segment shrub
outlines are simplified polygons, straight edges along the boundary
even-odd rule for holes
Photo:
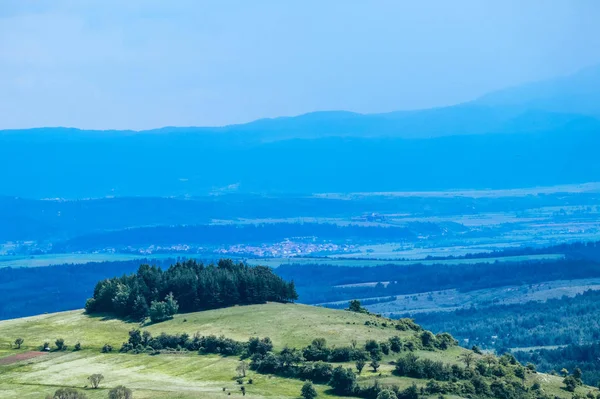
[[[17,338],[14,342],[14,343],[18,350],[19,349],[20,349],[22,344],[24,343],[24,339],[22,338]]]
[[[81,346],[80,342],[77,342],[74,346],[74,351],[79,351],[81,350]]]
[[[101,352],[104,353],[108,353],[112,352],[113,348],[111,345],[107,344],[106,344],[102,347]]]
[[[400,338],[401,337],[395,336],[389,339],[390,348],[392,352],[398,353],[402,351],[402,342]]]
[[[307,382],[302,386],[301,391],[301,396],[305,399],[313,399],[317,397],[317,393],[312,383],[311,382]]]
[[[329,384],[333,389],[336,394],[347,396],[353,394],[356,388],[356,375],[350,368],[346,368],[339,366],[333,370],[332,377]]]
[[[109,391],[108,399],[131,399],[133,398],[133,394],[131,390],[123,386],[117,386]]]
[[[50,399],[87,399],[87,396],[85,394],[78,391],[72,388],[61,388],[56,391],[53,396],[48,396],[45,398]]]
[[[377,396],[377,399],[397,399],[397,397],[393,390],[386,389],[382,389]]]

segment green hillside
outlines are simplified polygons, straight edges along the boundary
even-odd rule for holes
[[[173,352],[156,355],[124,353],[118,353],[122,343],[128,340],[130,330],[139,328],[156,336],[161,333],[180,334],[223,335],[228,338],[245,342],[251,337],[270,337],[277,351],[287,347],[300,349],[310,344],[315,338],[325,338],[329,347],[349,346],[354,339],[359,347],[372,338],[381,343],[396,335],[404,342],[419,342],[419,331],[400,331],[395,326],[400,323],[372,315],[300,305],[271,303],[262,305],[240,306],[223,309],[176,315],[171,321],[145,326],[100,316],[88,316],[82,311],[65,312],[0,322],[0,390],[2,398],[42,398],[62,387],[74,387],[83,390],[89,398],[107,398],[109,388],[124,385],[133,390],[135,398],[223,398],[229,394],[241,397],[240,385],[236,381],[236,368],[240,360],[238,356],[224,356],[191,352]],[[303,382],[299,379],[263,374],[250,370],[244,385],[248,398],[298,398]],[[370,371],[368,364],[358,378],[359,386],[370,386],[377,379],[381,385],[395,385],[403,389],[415,384],[424,388],[429,380],[395,376],[392,362],[403,354],[391,353],[382,357],[381,366],[377,373]],[[523,383],[528,388],[538,381],[546,394],[571,399],[572,394],[561,389],[563,378],[528,372]],[[460,357],[466,350],[453,346],[445,350],[416,348],[412,353],[422,359],[426,358],[450,364],[462,365]],[[54,351],[28,359],[14,361],[17,353],[25,357],[33,351],[38,351],[44,342],[54,343],[57,338],[63,338],[68,349],[63,351]],[[105,378],[99,389],[86,388],[88,375],[101,372]],[[320,397],[336,397],[328,385],[314,384]],[[17,337],[25,339],[21,349],[10,348]],[[115,347],[112,353],[101,353],[101,349],[106,343]],[[576,391],[584,395],[589,389],[578,387]],[[78,341],[83,348],[79,351],[72,351]],[[354,368],[354,361],[346,366]],[[254,381],[247,385],[249,377]],[[476,361],[482,355],[475,355]]]

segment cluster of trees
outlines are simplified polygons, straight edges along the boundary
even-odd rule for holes
[[[585,345],[569,345],[563,348],[551,349],[541,349],[529,351],[515,351],[514,354],[518,360],[523,363],[530,362],[537,365],[537,367],[540,371],[554,373],[564,370],[579,370],[579,372],[573,374],[580,374],[579,378],[585,383],[589,385],[596,386],[600,385],[600,353],[600,343],[594,343]]]
[[[287,280],[294,280],[303,303],[317,303],[336,302],[359,298],[391,297],[401,295],[448,289],[456,289],[464,291],[513,285],[532,284],[556,280],[565,280],[600,277],[600,262],[579,258],[568,258],[555,260],[529,260],[525,261],[465,264],[459,268],[448,264],[415,264],[403,266],[400,270],[397,265],[387,265],[367,267],[351,267],[327,265],[325,259],[321,265],[281,265],[276,271],[278,275]],[[370,286],[338,287],[341,285],[368,282],[385,282],[390,283]]]
[[[503,305],[464,309],[448,312],[419,313],[414,315],[417,322],[434,331],[449,331],[461,341],[466,341],[504,353],[510,348],[523,347],[575,344],[581,342],[594,342],[600,340],[600,332],[597,315],[600,314],[600,290],[589,290],[573,297],[564,297],[557,299],[551,299],[544,302],[532,301],[521,304]],[[532,357],[530,361],[539,365],[543,370],[550,370],[555,367],[541,367],[541,358]],[[571,357],[575,360],[584,358],[577,354]],[[568,351],[575,353],[575,348]]]
[[[265,267],[251,267],[241,263],[236,264],[231,260],[221,259],[216,266],[211,264],[207,266],[195,260],[189,260],[172,265],[165,271],[158,267],[146,265],[141,265],[135,274],[103,280],[96,285],[93,297],[86,302],[86,312],[91,313],[111,313],[121,317],[128,317],[139,321],[151,316],[153,321],[160,321],[168,318],[178,311],[187,312],[218,308],[237,305],[264,303],[268,301],[289,302],[298,298],[293,282],[287,282],[273,273],[272,269]]]
[[[54,351],[65,351],[69,348],[64,339],[63,338],[59,338],[55,340],[55,349],[52,349],[50,342],[45,342],[41,345],[40,350],[45,352]],[[24,343],[24,338],[17,338],[14,342],[17,349],[20,349],[22,344]],[[77,342],[73,347],[73,351],[78,351],[82,349],[81,343]]]
[[[125,353],[141,353],[146,352],[155,354],[162,350],[175,351],[191,351],[198,352],[202,354],[220,354],[224,356],[242,355],[254,340],[250,340],[248,343],[239,342],[223,336],[218,337],[214,335],[204,336],[196,334],[192,337],[185,333],[172,335],[164,333],[154,337],[150,332],[134,329],[129,332],[129,337],[128,341],[123,343],[120,352]]]
[[[85,393],[72,388],[60,388],[52,395],[47,395],[45,399],[88,399],[88,397]],[[132,390],[124,386],[120,385],[113,388],[108,391],[108,399],[133,399],[133,394]],[[92,389],[97,389],[104,378],[103,374],[94,374],[87,378],[91,385]]]

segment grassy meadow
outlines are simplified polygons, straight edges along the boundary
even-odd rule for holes
[[[383,319],[370,315],[301,305],[268,303],[264,305],[241,306],[195,313],[176,315],[174,319],[162,323],[142,326],[107,317],[92,317],[79,310],[4,321],[0,322],[0,397],[8,399],[41,398],[61,387],[73,387],[84,390],[90,399],[106,398],[108,389],[121,384],[133,389],[135,399],[148,398],[184,399],[191,398],[224,398],[228,395],[242,397],[236,378],[236,367],[240,358],[198,354],[187,352],[155,355],[118,353],[121,343],[127,340],[130,329],[139,328],[157,334],[162,333],[216,334],[239,340],[247,340],[250,336],[270,337],[278,350],[286,346],[300,348],[307,345],[316,337],[324,337],[330,346],[348,345],[353,339],[362,344],[369,339],[381,341],[397,335],[406,338],[414,337],[414,332],[397,331],[392,325],[382,326]],[[245,384],[248,398],[298,398],[303,381],[256,373],[250,370],[248,377],[253,379],[253,385]],[[423,387],[427,381],[394,376],[391,362],[397,355],[387,355],[378,373],[365,369],[359,379],[359,384],[371,384],[376,378],[382,383],[407,387],[413,383]],[[2,359],[15,354],[38,350],[45,341],[53,343],[58,338],[63,338],[69,347],[66,351],[54,352],[30,359],[2,365]],[[459,363],[459,356],[465,349],[454,347],[445,351],[416,351],[417,356],[450,363]],[[539,378],[546,390],[564,399],[571,396],[560,389],[561,379],[535,373],[526,377],[532,381]],[[87,376],[99,372],[106,377],[98,390],[87,388]],[[320,397],[334,397],[325,385],[315,385]],[[26,340],[20,350],[10,348],[11,344],[18,336]],[[101,353],[100,348],[107,343],[114,347],[113,353]],[[71,349],[76,342],[81,342],[82,350],[75,352]],[[365,321],[378,322],[378,326],[366,326]]]

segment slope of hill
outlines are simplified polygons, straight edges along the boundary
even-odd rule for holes
[[[75,387],[84,391],[91,398],[105,398],[108,389],[121,384],[133,389],[135,398],[211,398],[241,395],[240,386],[236,381],[236,369],[240,358],[233,356],[201,355],[191,352],[171,352],[153,356],[146,354],[116,353],[121,343],[128,340],[128,331],[141,326],[114,319],[87,316],[81,311],[73,311],[0,322],[0,388],[3,398],[41,397],[61,387]],[[373,315],[290,304],[264,304],[177,315],[170,321],[142,327],[142,331],[149,331],[155,336],[161,333],[215,334],[243,341],[253,336],[272,338],[276,350],[286,347],[301,348],[310,344],[314,338],[325,338],[330,347],[348,346],[354,339],[360,347],[368,338],[382,342],[397,335],[404,343],[419,338],[419,332],[397,330],[394,322]],[[299,379],[249,371],[252,384],[244,383],[248,398],[297,398],[303,383]],[[377,373],[365,370],[358,377],[358,386],[369,387],[376,379],[381,386],[395,385],[403,389],[413,384],[425,389],[428,379],[395,376],[393,362],[400,354],[384,355]],[[461,354],[471,352],[455,346],[445,350],[433,349],[416,349],[412,353],[422,359],[428,359],[461,366]],[[526,388],[538,381],[543,392],[563,398],[570,398],[572,394],[560,389],[562,378],[528,372],[525,376]],[[32,353],[45,342],[53,343],[56,338],[63,338],[69,349],[45,354]],[[105,378],[99,389],[82,389],[87,383],[87,376],[100,372]],[[315,384],[320,397],[339,397],[325,385]],[[10,343],[18,337],[25,339],[21,349],[10,349]],[[101,353],[100,348],[108,343],[116,349],[111,353]],[[79,341],[82,347],[80,351],[72,351],[73,345]],[[576,392],[585,393],[589,388],[579,387]],[[350,368],[354,363],[342,363]],[[21,354],[20,361],[14,354]]]

